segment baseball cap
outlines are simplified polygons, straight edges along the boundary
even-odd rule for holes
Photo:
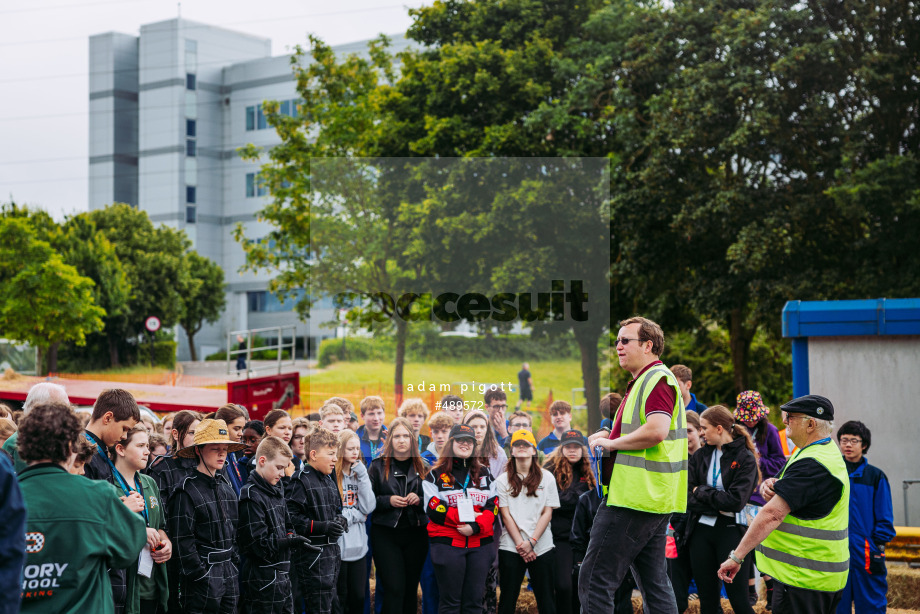
[[[519,429],[512,434],[510,445],[513,447],[516,443],[524,442],[535,448],[538,446],[532,433],[529,429]]]
[[[569,443],[577,443],[581,445],[587,445],[587,441],[581,432],[573,429],[574,430],[569,430],[564,433],[560,441],[560,445],[565,445]]]
[[[467,425],[463,424],[457,424],[451,428],[449,437],[452,439],[456,439],[467,438],[475,440],[475,434],[472,428]]]

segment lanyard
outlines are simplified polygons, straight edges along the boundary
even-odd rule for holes
[[[717,449],[713,455],[712,464],[712,484],[713,488],[717,488],[717,482],[721,475],[722,471],[720,462],[719,462],[721,455],[720,451]],[[716,470],[718,467],[718,473]]]
[[[149,519],[147,507],[147,500],[144,494],[143,489],[139,481],[137,474],[136,473],[134,479],[135,485],[135,489],[133,489],[141,495],[144,503],[144,508],[141,514],[144,518],[147,525],[149,528]],[[130,496],[132,490],[127,484],[120,472],[116,469],[113,474],[116,478],[118,484],[124,492],[126,496]]]
[[[464,483],[462,487],[463,493],[465,498],[467,495],[467,489],[470,479],[470,475],[468,471]]]
[[[827,437],[816,441],[801,448],[796,449],[792,456],[786,464],[778,477],[781,478],[785,471],[789,466],[792,460],[794,460],[803,451],[808,447],[813,446],[811,445],[825,444],[831,441],[831,437]]]
[[[109,457],[102,453],[103,448],[91,433],[85,430],[84,435],[86,439],[97,446],[97,452],[107,463],[111,469],[113,477],[126,496],[130,496],[132,490],[128,485]],[[147,508],[147,501],[136,475],[135,476],[135,490],[141,495],[144,502],[144,509],[141,514],[144,518],[147,525],[149,528],[149,520]]]
[[[596,483],[596,487],[597,493],[600,498],[603,498],[602,472],[603,452],[603,448],[600,446],[596,446],[594,452],[594,464]]]
[[[242,479],[237,460],[233,454],[234,453],[229,453],[228,456],[229,461],[228,463],[232,468],[237,478],[238,483],[242,485]]]

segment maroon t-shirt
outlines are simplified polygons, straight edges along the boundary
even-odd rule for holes
[[[646,417],[656,413],[662,413],[672,417],[677,392],[667,383],[667,378],[660,378],[650,393],[645,406]],[[625,406],[636,380],[650,368],[663,364],[660,360],[649,364],[632,380],[627,384],[626,394],[617,411],[609,439],[615,439],[621,436],[623,412],[619,410]],[[604,466],[605,473],[604,482],[609,482],[609,473],[612,469],[616,456],[616,451],[612,451],[609,459],[605,459]]]

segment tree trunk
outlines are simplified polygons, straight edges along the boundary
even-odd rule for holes
[[[602,418],[599,410],[600,396],[600,373],[598,357],[598,335],[595,331],[583,328],[577,328],[575,334],[581,356],[581,367],[587,408],[588,426],[588,432],[592,433],[599,429]]]
[[[192,362],[197,361],[197,355],[194,343],[194,334],[196,333],[190,332],[187,328],[186,331],[188,343],[190,351],[190,357]]]
[[[730,346],[734,375],[733,379],[736,395],[748,389],[748,374],[749,354],[754,332],[745,327],[745,314],[741,308],[735,308],[729,313]]]
[[[108,334],[107,338],[109,350],[110,358],[110,366],[114,368],[120,366],[119,354],[118,349],[117,341],[114,336]]]
[[[58,353],[58,349],[61,342],[53,342],[49,348],[48,353],[48,370],[50,373],[54,373],[58,371],[57,363]]]
[[[394,386],[394,391],[396,399],[396,405],[398,406],[402,403],[403,395],[403,377],[406,343],[408,335],[408,323],[394,314],[394,319],[396,326],[396,342],[395,363]]]
[[[40,376],[46,375],[43,367],[43,362],[44,356],[42,351],[42,347],[40,345],[36,347],[36,375]]]

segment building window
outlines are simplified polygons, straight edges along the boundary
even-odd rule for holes
[[[197,150],[196,143],[195,139],[189,138],[186,141],[186,153],[187,157],[197,157]]]
[[[197,128],[197,124],[196,120],[192,119],[186,119],[186,137],[196,137]]]
[[[258,196],[265,196],[269,194],[268,186],[266,186],[258,173],[247,173],[246,178],[246,197],[248,198]]]
[[[186,222],[189,224],[195,224],[197,221],[197,207],[191,205],[186,207]]]
[[[267,291],[263,291],[247,292],[248,312],[253,313],[272,313],[293,311],[297,302],[305,296],[304,290],[299,290],[282,302],[276,295]]]
[[[256,109],[254,106],[246,107],[246,131],[251,131],[255,130],[256,122]]]
[[[195,91],[197,89],[196,84],[196,75],[193,73],[186,73],[186,89],[191,91]]]
[[[196,204],[196,186],[186,186],[186,202],[190,204]]]

